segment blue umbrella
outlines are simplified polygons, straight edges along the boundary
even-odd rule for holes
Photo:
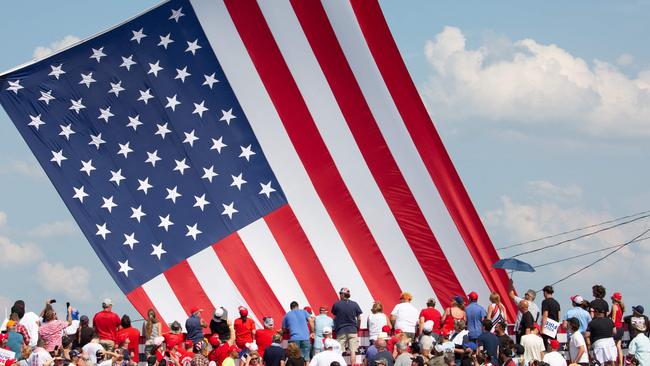
[[[498,261],[493,264],[493,268],[498,268],[506,270],[514,271],[529,272],[535,272],[535,269],[529,264],[518,259],[514,258],[506,258]]]

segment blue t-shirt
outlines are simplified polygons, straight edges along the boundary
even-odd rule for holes
[[[579,332],[584,334],[590,321],[592,320],[591,315],[587,311],[580,307],[573,307],[566,312],[561,320],[567,320],[574,317],[578,319],[580,324]],[[570,334],[570,328],[569,331]]]
[[[359,306],[355,301],[349,300],[339,300],[332,306],[331,313],[335,316],[334,323],[334,330],[337,334],[337,335],[354,333],[358,333],[357,322],[357,317],[362,314],[362,312]]]
[[[15,356],[16,360],[21,360],[22,356],[21,351],[21,347],[23,343],[23,338],[22,334],[19,333],[14,331],[9,331],[8,335],[7,346],[11,351],[15,352]]]
[[[486,310],[475,302],[472,302],[467,306],[465,310],[467,318],[467,328],[469,332],[469,338],[474,339],[478,338],[483,332],[482,327],[482,321],[487,315]]]
[[[309,314],[305,310],[299,309],[295,309],[288,312],[285,316],[282,322],[282,327],[288,329],[290,333],[290,340],[294,341],[303,340],[310,340],[310,334],[307,323],[308,325]]]
[[[195,344],[199,341],[204,337],[202,328],[200,318],[195,315],[191,315],[186,321],[185,326],[187,334],[186,338],[190,340]]]
[[[264,352],[263,358],[263,362],[265,366],[280,366],[281,361],[286,357],[284,349],[278,344],[272,344],[266,348]]]

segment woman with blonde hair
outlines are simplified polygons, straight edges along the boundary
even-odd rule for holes
[[[492,292],[489,297],[491,303],[488,307],[487,312],[487,318],[492,322],[492,326],[490,331],[493,333],[495,332],[496,324],[501,323],[507,324],[507,316],[505,306],[501,303],[500,299],[500,295],[496,292]]]
[[[286,351],[286,355],[285,366],[305,366],[306,362],[302,356],[301,351],[297,343],[293,342],[289,342]]]
[[[375,301],[372,306],[371,313],[368,317],[367,322],[367,328],[369,332],[369,337],[370,345],[372,345],[382,331],[382,328],[390,323],[390,319],[383,311],[383,304],[379,301]]]
[[[154,339],[162,335],[162,325],[158,320],[155,312],[153,309],[149,309],[147,313],[147,318],[142,327],[142,334],[145,339],[145,350],[148,351],[153,347],[154,343]]]
[[[461,320],[465,322],[467,318],[464,309],[464,299],[460,296],[454,296],[451,303],[449,307],[446,308],[444,313],[441,319],[441,323],[443,324],[443,332],[452,333],[455,329],[455,322]]]

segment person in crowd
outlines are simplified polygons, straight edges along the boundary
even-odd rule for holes
[[[410,366],[424,366],[426,363],[425,359],[423,356],[417,355],[418,356],[414,356],[411,360],[411,362]]]
[[[376,348],[376,353],[373,354],[372,357],[367,355],[366,359],[367,361],[367,366],[376,366],[382,364],[386,366],[393,366],[394,360],[392,353],[386,349],[386,339],[382,333],[377,339],[374,344]]]
[[[637,305],[632,307],[632,314],[624,317],[623,319],[627,326],[629,331],[630,339],[634,339],[638,332],[644,333],[648,336],[648,330],[650,330],[650,321],[646,315],[644,315],[644,307],[641,305]]]
[[[190,315],[186,321],[185,326],[186,334],[186,339],[191,340],[195,344],[200,341],[204,339],[203,328],[207,328],[207,324],[201,317],[203,309],[195,306],[190,309]]]
[[[573,307],[566,312],[563,316],[562,321],[564,328],[568,330],[571,334],[571,330],[567,323],[568,319],[575,318],[579,321],[580,326],[578,331],[584,335],[588,324],[592,320],[590,313],[581,306],[586,301],[579,295],[575,295],[570,298]]]
[[[433,333],[434,322],[431,320],[426,321],[421,329],[421,334],[419,340],[419,346],[421,350],[423,356],[428,359],[434,347],[438,343],[439,339],[438,339],[433,336],[435,334],[436,337],[440,337],[437,334]]]
[[[545,329],[548,321],[550,319],[556,322],[560,322],[560,304],[553,297],[554,290],[552,286],[548,285],[543,288],[543,293],[544,299],[542,302],[542,308],[541,329]],[[548,349],[548,341],[553,338],[554,339],[556,337],[551,337],[545,334],[542,334],[542,338],[544,342],[545,349]]]
[[[513,359],[514,354],[513,349],[514,351],[514,343],[510,338],[508,343],[507,341],[502,347],[500,347],[499,357],[500,365],[505,366],[515,366],[515,363]]]
[[[286,358],[284,362],[286,366],[305,366],[306,364],[304,357],[300,348],[299,344],[294,342],[288,343],[286,354]]]
[[[133,358],[136,353],[137,355],[137,342],[136,344],[135,353],[130,345],[131,341],[128,332],[124,332],[122,333],[118,333],[115,338],[115,347],[114,353],[117,354],[121,362],[118,364],[121,366],[128,366],[136,364]]]
[[[333,339],[326,339],[324,343],[324,351],[318,353],[314,355],[309,364],[309,366],[331,366],[333,362],[338,362],[342,366],[346,366],[347,364],[343,357],[340,353],[335,351],[337,341]]]
[[[559,341],[553,338],[549,340],[549,346],[550,352],[545,353],[543,357],[543,362],[544,362],[551,366],[566,366],[567,364],[566,360],[563,355],[559,351],[561,346]]]
[[[150,308],[147,312],[147,317],[142,326],[142,330],[141,334],[145,339],[145,352],[148,354],[153,345],[155,338],[162,336],[162,324],[157,318],[156,312]]]
[[[17,332],[15,327],[17,323],[13,320],[9,320],[5,325],[6,329],[6,348],[16,353],[15,359],[19,361],[22,355],[22,349],[24,345],[24,339],[22,334]]]
[[[214,358],[217,365],[221,365],[228,356],[229,356],[230,352],[231,346],[235,345],[235,334],[234,330],[233,330],[229,339],[221,343],[212,356]]]
[[[368,317],[367,322],[367,327],[369,334],[369,340],[371,344],[375,341],[379,333],[381,333],[384,326],[391,324],[390,319],[383,311],[383,304],[379,301],[375,301],[372,306],[371,313]]]
[[[240,305],[239,309],[239,313],[240,317],[236,319],[233,326],[235,333],[235,343],[237,347],[241,349],[245,348],[245,344],[253,341],[255,336],[256,328],[255,323],[252,319],[248,317],[248,309]]]
[[[415,306],[411,302],[413,298],[409,292],[402,292],[400,296],[400,303],[396,304],[391,313],[391,322],[394,328],[402,330],[402,332],[406,334],[409,339],[414,339],[419,316],[419,312]]]
[[[534,322],[537,322],[540,316],[540,311],[538,307],[534,301],[536,297],[536,291],[531,289],[527,290],[523,298],[516,296],[512,280],[510,280],[510,288],[509,295],[512,300],[518,305],[524,299],[528,304],[527,309],[532,314]],[[521,320],[523,314],[519,310],[515,324],[515,328],[519,330],[519,324]]]
[[[519,313],[521,314],[521,318],[518,323],[518,326],[516,334],[516,343],[521,345],[521,338],[525,335],[530,333],[530,330],[534,323],[536,324],[532,315],[528,308],[531,302],[526,300],[521,300],[518,304]]]
[[[568,344],[569,358],[570,363],[578,364],[582,366],[585,366],[589,364],[588,352],[583,334],[580,330],[581,324],[580,320],[575,317],[567,319],[567,323],[571,334],[569,340]]]
[[[396,356],[394,362],[394,366],[410,366],[412,361],[413,356],[408,349],[408,344],[405,342],[398,342],[395,346],[395,352]]]
[[[118,329],[121,321],[119,316],[112,311],[112,299],[106,298],[102,303],[102,310],[94,315],[93,320],[93,325],[100,338],[100,342],[106,351],[112,351],[115,345],[115,341]]]
[[[218,334],[219,338],[222,343],[226,342],[230,337],[233,326],[228,319],[228,314],[227,310],[222,307],[215,308],[209,327],[210,327],[211,334]]]
[[[25,302],[22,300],[17,300],[11,308],[11,313],[16,313],[19,319],[18,323],[26,329],[28,334],[27,338],[21,331],[21,327],[16,328],[19,333],[23,334],[24,338],[29,340],[27,345],[33,348],[37,346],[38,332],[40,324],[39,316],[33,312],[26,312],[25,307]]]
[[[331,311],[334,316],[334,330],[337,336],[337,341],[341,344],[341,348],[348,351],[350,355],[351,364],[356,364],[356,357],[359,346],[358,330],[361,322],[360,317],[362,310],[356,302],[350,299],[351,294],[349,288],[342,288],[339,292],[339,301],[333,304]]]
[[[478,349],[483,351],[488,358],[486,359],[493,365],[499,365],[498,355],[499,351],[500,340],[495,334],[491,332],[493,324],[491,319],[483,319],[482,332],[477,338],[477,343]]]
[[[72,308],[68,307],[67,321],[59,320],[58,321],[56,313],[52,310],[47,310],[44,315],[44,323],[39,328],[39,338],[45,339],[45,344],[44,348],[49,352],[54,352],[55,348],[61,348],[62,344],[62,338],[63,330],[67,328],[71,323],[71,316]]]
[[[439,311],[435,308],[436,304],[436,300],[433,298],[429,298],[426,304],[426,308],[422,309],[419,315],[419,332],[421,335],[423,326],[426,321],[432,321],[433,325],[432,332],[439,335],[441,330],[442,323],[441,320],[442,316]]]
[[[644,323],[634,323],[632,327],[637,327],[635,330],[635,336],[631,340],[628,346],[628,354],[633,356],[639,366],[650,366],[650,340],[645,333],[644,329],[639,329],[639,327],[644,327],[646,330],[647,328]]]
[[[54,360],[50,353],[46,348],[46,340],[37,336],[37,342],[36,346],[27,360],[27,364],[31,366],[48,366],[52,365]]]
[[[592,286],[592,294],[594,298],[590,303],[590,314],[594,319],[595,315],[595,309],[604,310],[605,314],[609,313],[609,307],[608,303],[603,299],[606,295],[606,289],[601,285],[596,285]]]
[[[90,342],[83,346],[82,349],[83,358],[89,360],[93,365],[97,363],[97,360],[96,356],[98,351],[104,351],[103,347],[100,343],[99,335],[96,333],[94,333],[91,338]]]
[[[328,314],[328,309],[324,306],[320,306],[319,311],[319,315],[314,318],[314,342],[313,344],[314,354],[318,353],[324,350],[324,330],[327,328],[332,329],[334,325],[334,321]]]
[[[540,335],[540,326],[536,323],[534,323],[528,327],[528,332],[521,337],[520,343],[524,350],[524,356],[525,364],[529,365],[531,361],[535,360],[539,361],[543,360],[545,349],[542,339]]]
[[[623,366],[623,354],[621,345],[624,332],[623,323],[623,314],[625,311],[625,306],[620,292],[615,292],[611,297],[612,303],[612,307],[609,316],[612,320],[616,329],[616,332],[614,336],[618,352],[618,365]]]
[[[194,346],[194,342],[188,339],[187,339],[182,343],[182,347],[179,348],[179,352],[181,353],[180,361],[181,365],[186,366],[190,366],[191,362],[195,355],[193,351]]]
[[[170,331],[161,335],[164,337],[167,347],[170,343],[180,344],[185,340],[183,332],[182,334],[182,329],[181,324],[177,321],[175,321],[170,324]]]
[[[279,332],[273,327],[275,326],[274,321],[272,317],[263,317],[263,328],[256,331],[255,336],[255,342],[258,347],[258,351],[259,355],[263,358],[264,353],[267,347],[272,344],[272,338],[274,334]]]
[[[229,345],[228,350],[228,354],[227,356],[220,365],[221,366],[235,366],[235,361],[238,357],[240,351],[242,350],[235,344],[231,345]]]
[[[265,366],[280,366],[284,364],[285,352],[281,345],[282,337],[279,333],[275,333],[272,337],[272,342],[270,346],[265,350],[263,357],[263,362]]]
[[[140,331],[137,329],[131,326],[131,318],[126,314],[122,316],[120,323],[122,328],[117,332],[117,336],[118,340],[124,334],[129,340],[128,349],[133,355],[132,360],[137,364],[139,361],[139,353],[138,348],[140,336]]]
[[[300,350],[305,362],[308,363],[310,359],[310,339],[313,334],[309,330],[314,328],[313,319],[305,310],[301,309],[296,301],[290,303],[290,310],[285,316],[282,322],[283,331],[290,333],[289,343],[296,343],[300,349]]]
[[[23,344],[28,347],[30,343],[30,337],[28,329],[24,325],[20,323],[20,318],[18,314],[19,313],[12,312],[9,317],[9,321],[13,321],[14,323],[14,331],[18,333],[22,336],[23,340]]]
[[[95,332],[94,328],[90,326],[90,322],[88,317],[85,314],[80,317],[79,327],[74,335],[73,344],[73,348],[80,349],[84,346],[91,341],[92,337]]]
[[[208,366],[210,362],[207,356],[208,354],[208,348],[204,340],[200,340],[194,344],[193,349],[194,356],[191,362],[191,366]]]
[[[454,331],[455,327],[455,322],[461,320],[466,322],[466,314],[464,308],[464,299],[460,296],[454,296],[449,307],[445,309],[444,313],[441,318],[442,328],[445,331],[450,332]]]
[[[506,332],[506,323],[502,322],[498,322],[494,328],[494,333],[497,337],[499,340],[499,344],[500,350],[504,350],[502,349],[512,340],[508,334]]]
[[[490,330],[494,334],[496,331],[496,325],[499,323],[507,323],[507,314],[505,306],[501,303],[501,299],[500,295],[496,292],[492,292],[489,297],[490,303],[487,309],[487,318],[492,322],[492,326]]]
[[[618,356],[617,348],[613,337],[615,333],[614,323],[610,318],[605,316],[608,310],[602,302],[593,303],[593,300],[591,305],[594,317],[588,325],[585,335],[587,345],[587,349],[592,348],[594,356],[601,365],[609,366],[613,366]]]
[[[478,294],[473,291],[468,294],[469,303],[465,310],[467,319],[466,323],[468,328],[469,341],[476,342],[477,338],[482,334],[483,320],[487,317],[487,313],[485,308],[478,304]]]

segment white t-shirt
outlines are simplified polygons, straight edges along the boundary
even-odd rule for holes
[[[579,352],[580,345],[585,347],[585,351],[581,356],[580,360],[577,360],[577,363],[589,363],[587,348],[586,350],[586,343],[583,335],[579,332],[574,332],[571,337],[569,344],[569,353],[572,362]]]
[[[551,366],[566,366],[567,364],[566,360],[564,358],[559,352],[555,351],[547,353],[544,355],[543,362],[547,363]]]
[[[404,302],[396,305],[392,311],[391,315],[396,317],[395,325],[395,329],[399,329],[406,333],[415,333],[416,325],[419,319],[419,311],[409,302]]]
[[[528,364],[533,360],[541,360],[541,353],[545,350],[542,338],[540,336],[533,334],[528,334],[521,337],[520,343],[524,348],[524,355],[525,363]]]
[[[368,322],[367,320],[368,325],[369,339],[372,340],[376,340],[378,336],[382,331],[383,326],[387,325],[387,316],[383,313],[376,313],[368,315]]]
[[[342,366],[347,366],[347,364],[342,355],[342,354],[333,350],[326,350],[313,356],[308,366],[329,366],[333,361],[337,361]]]
[[[35,347],[37,343],[38,339],[39,324],[40,318],[38,315],[33,312],[26,312],[19,322],[26,328],[30,338],[29,347]]]
[[[27,361],[28,365],[31,366],[43,366],[44,364],[52,359],[51,355],[44,348],[38,347],[31,354]]]
[[[100,350],[104,350],[104,348],[98,343],[90,342],[83,346],[82,351],[83,353],[87,355],[89,359],[94,364],[98,363],[97,362],[96,353]]]

